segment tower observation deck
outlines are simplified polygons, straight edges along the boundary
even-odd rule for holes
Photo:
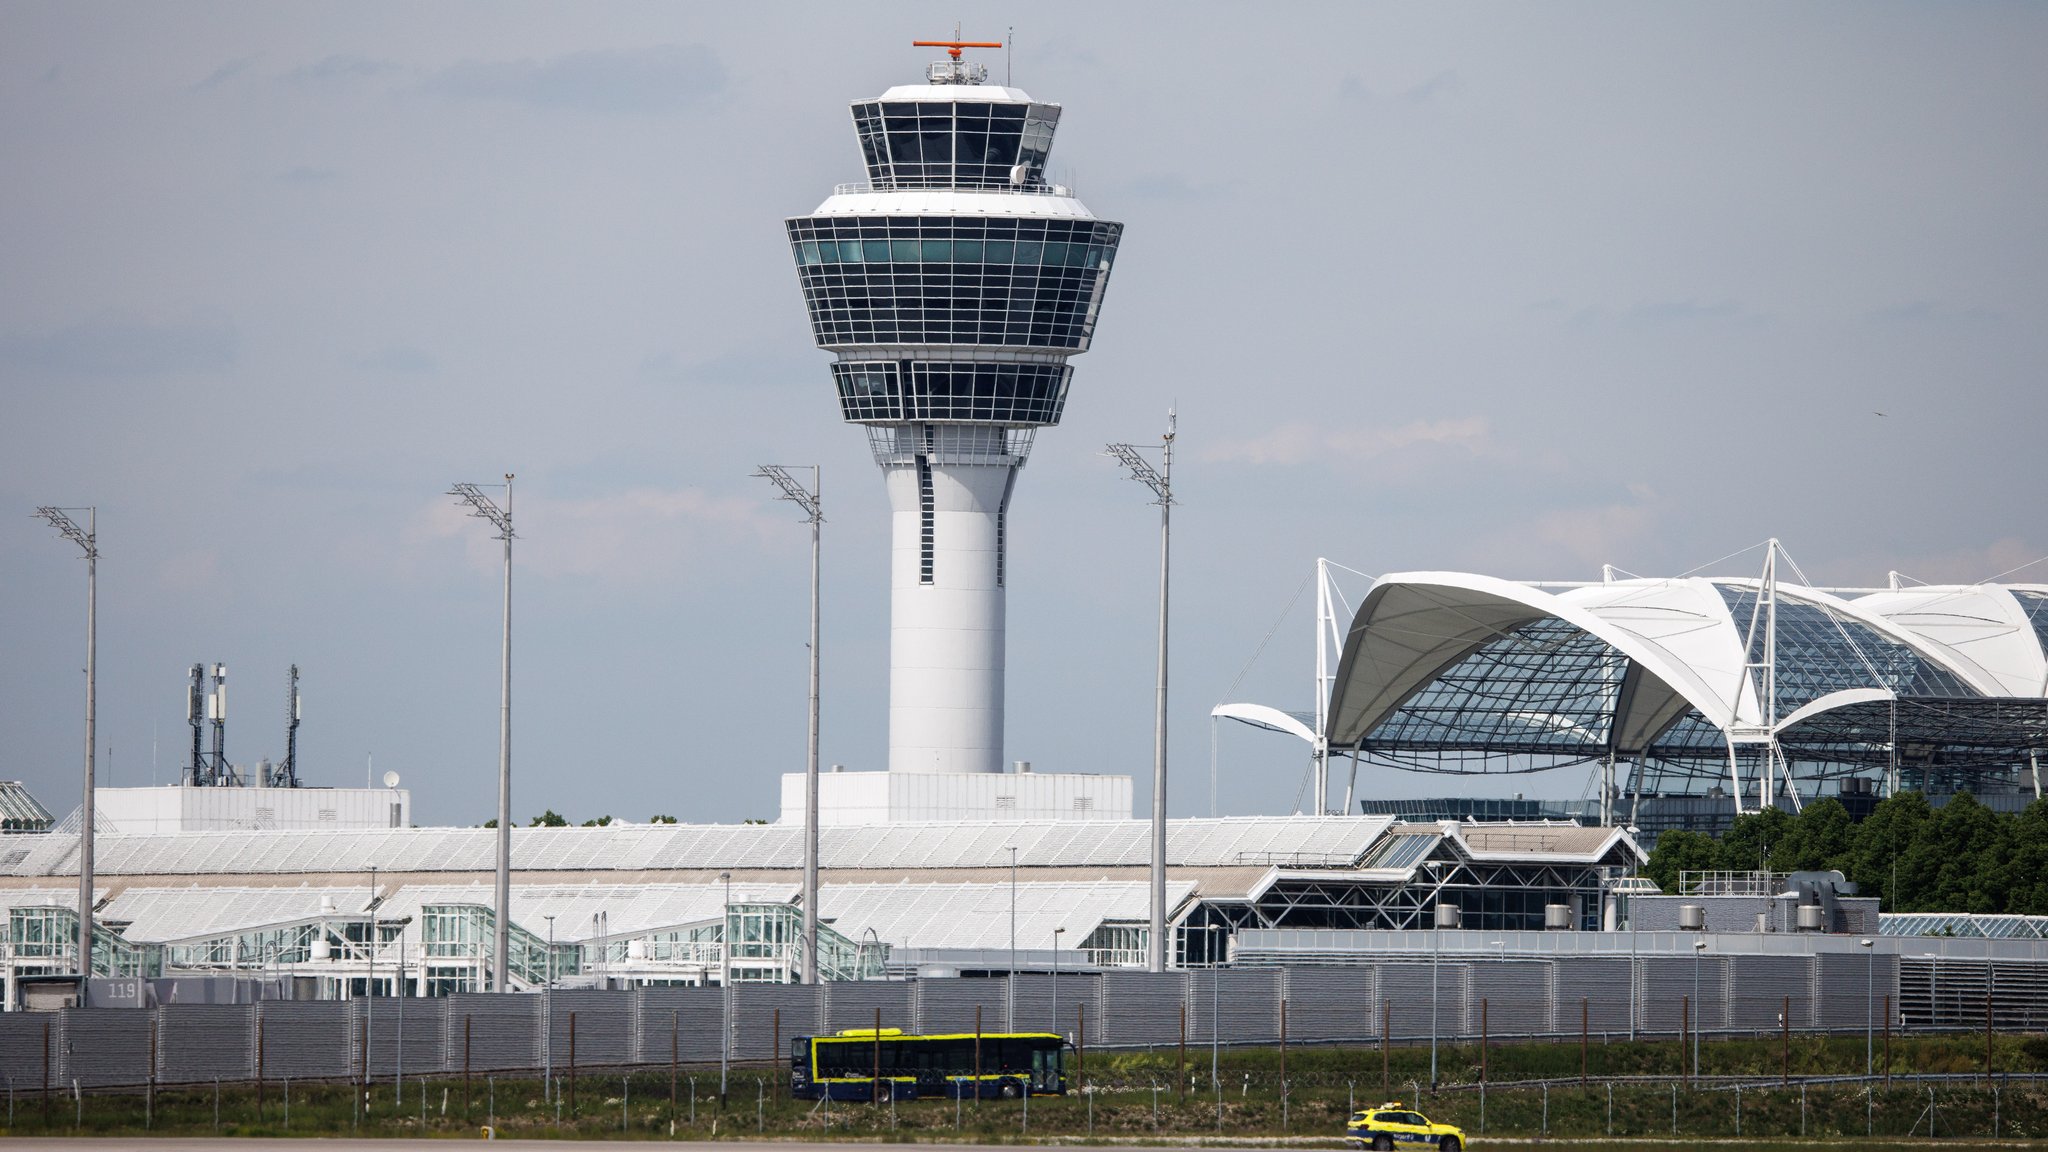
[[[931,64],[926,84],[895,87],[850,109],[868,179],[841,187],[811,214],[786,220],[787,229],[816,343],[836,356],[831,371],[845,421],[866,426],[873,457],[884,473],[892,511],[889,768],[893,772],[998,772],[1002,770],[1007,510],[1036,429],[1058,424],[1069,391],[1071,357],[1089,349],[1122,227],[1096,218],[1067,188],[1048,183],[1044,169],[1062,109],[1014,88],[987,85],[984,66],[961,58],[959,43],[945,43],[951,58]]]

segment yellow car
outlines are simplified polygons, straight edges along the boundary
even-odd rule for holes
[[[1432,1145],[1441,1152],[1461,1152],[1465,1134],[1454,1126],[1430,1122],[1426,1117],[1397,1101],[1353,1113],[1347,1125],[1346,1142],[1360,1148],[1370,1148],[1378,1152],[1391,1152],[1398,1145]]]

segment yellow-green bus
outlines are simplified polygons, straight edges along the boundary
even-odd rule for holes
[[[1005,1033],[914,1035],[890,1028],[846,1030],[830,1036],[799,1036],[791,1042],[791,1091],[794,1098],[868,1101],[892,1098],[902,1100],[924,1097],[1015,1098],[1025,1095],[1064,1095],[1067,1089],[1063,1058],[1066,1044],[1061,1036],[1050,1033]]]

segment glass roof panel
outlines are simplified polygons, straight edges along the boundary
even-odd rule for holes
[[[2027,617],[2044,652],[2048,652],[2048,593],[2014,588],[2010,590]]]
[[[1603,641],[1563,620],[1543,618],[1521,626],[1485,644],[1437,676],[1378,725],[1362,743],[1367,752],[1404,749],[1471,750],[1510,753],[1587,755],[1605,748],[1627,659]]]
[[[1903,696],[1940,697],[1970,697],[1978,695],[1956,677],[1906,645],[1864,623],[1824,605],[1779,596],[1777,603],[1775,635],[1775,711],[1781,717],[1820,697],[1846,689],[1872,687],[1887,688]],[[1738,635],[1748,635],[1759,595],[1755,587],[1736,584],[1716,584],[1732,615]],[[1759,624],[1752,639],[1749,660],[1760,663],[1764,656],[1764,630]]]

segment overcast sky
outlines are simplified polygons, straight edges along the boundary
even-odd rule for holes
[[[861,432],[839,422],[823,354],[812,346],[781,225],[862,172],[845,105],[922,75],[921,38],[1015,36],[1014,84],[1065,107],[1051,170],[1126,234],[1093,350],[1079,359],[1064,425],[1041,433],[1012,508],[1007,755],[1046,770],[1136,774],[1149,790],[1157,514],[1100,447],[1156,438],[1170,404],[1180,411],[1173,654],[1173,813],[1208,812],[1209,707],[1230,696],[1302,710],[1311,704],[1311,592],[1295,598],[1318,555],[1365,573],[1451,568],[1515,578],[1596,578],[1603,562],[1641,574],[1754,574],[1757,542],[1776,535],[1817,583],[1984,579],[2048,553],[2041,503],[2048,353],[2048,8],[2037,4],[1364,5],[480,4],[0,4],[0,766],[61,814],[77,804],[84,626],[83,563],[31,510],[97,503],[102,546],[99,672],[102,783],[173,781],[184,756],[184,668],[218,660],[230,666],[230,759],[282,755],[285,667],[303,671],[302,776],[314,784],[361,783],[367,756],[405,778],[421,823],[478,823],[496,808],[498,546],[442,492],[517,472],[514,811],[711,821],[775,815],[775,776],[804,762],[806,531],[752,468],[820,462],[827,486],[824,759],[868,770],[886,761],[887,502]],[[1225,813],[1292,811],[1307,757],[1293,738],[1238,729],[1220,743]],[[1576,770],[1477,787],[1576,798],[1587,780]],[[1474,786],[1427,777],[1372,775],[1367,795],[1416,795]]]

